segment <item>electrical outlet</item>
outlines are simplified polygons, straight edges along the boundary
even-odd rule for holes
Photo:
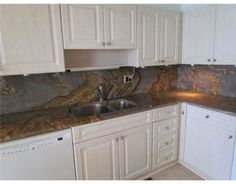
[[[132,82],[133,76],[131,75],[124,75],[124,83],[126,84],[127,83],[131,83]]]

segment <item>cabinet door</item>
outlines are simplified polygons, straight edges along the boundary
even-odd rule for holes
[[[215,41],[214,60],[213,64],[229,64],[236,65],[236,5],[217,5],[216,14],[216,28]]]
[[[213,6],[208,6],[189,12],[183,14],[183,27],[182,58],[182,63],[185,64],[211,64],[213,56],[214,39],[215,19],[215,7]]]
[[[64,44],[64,48],[67,49],[103,49],[104,47],[104,34],[103,11],[103,6],[101,5],[80,5],[73,4],[69,5],[62,5],[61,7],[63,28]]]
[[[150,171],[151,169],[151,156],[152,134],[152,125],[146,125],[148,126],[144,126],[128,130],[122,133],[120,140],[120,178],[123,179],[134,179]]]
[[[0,5],[0,66],[1,70],[0,75],[13,75],[22,74],[43,73],[65,71],[64,62],[63,49],[62,36],[59,5],[21,5]]]
[[[234,134],[221,128],[215,127],[199,120],[191,118],[191,119],[187,117],[185,139],[184,161],[189,165],[195,170],[202,174],[206,177],[210,179],[230,179],[231,168],[233,155],[234,143]]]
[[[162,10],[161,15],[161,50],[160,54],[161,56],[160,61],[161,59],[160,64],[177,64],[179,61],[179,44],[180,34],[179,29],[180,19],[180,15],[178,12],[174,12],[170,11]]]
[[[139,61],[141,66],[146,66],[159,65],[160,55],[160,41],[161,21],[161,12],[159,9],[155,9],[143,7],[139,7],[138,10],[138,18],[139,44]]]
[[[136,6],[132,5],[105,5],[104,7],[105,21],[105,39],[106,45],[105,47],[109,49],[133,49],[137,47],[136,44],[136,35],[137,37],[136,30],[137,30],[136,25]]]
[[[119,173],[118,168],[118,139],[116,139],[117,135],[113,135],[111,136],[107,136],[89,141],[81,143],[75,145],[75,151],[76,169],[77,179],[88,180],[115,180],[119,179],[118,174]]]

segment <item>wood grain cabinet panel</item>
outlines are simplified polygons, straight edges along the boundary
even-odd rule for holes
[[[64,63],[62,36],[59,5],[0,5],[0,62],[1,68],[0,75],[10,75],[27,74],[38,73],[59,72],[65,70]]]

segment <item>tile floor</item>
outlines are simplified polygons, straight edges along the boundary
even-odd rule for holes
[[[151,177],[152,180],[203,180],[203,178],[202,178],[191,171],[183,166],[179,164],[176,164],[152,176]]]

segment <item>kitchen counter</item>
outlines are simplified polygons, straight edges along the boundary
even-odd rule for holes
[[[41,110],[37,110],[26,112],[16,113],[1,115],[0,142],[8,141],[17,139],[41,134],[77,126],[88,124],[103,120],[117,117],[151,109],[163,106],[174,104],[181,102],[185,102],[211,109],[231,115],[236,116],[236,98],[224,97],[225,96],[210,95],[203,93],[194,92],[190,91],[177,90],[175,91],[166,91],[161,93],[157,93],[139,94],[127,97],[124,98],[137,102],[137,107],[121,111],[118,111],[107,114],[100,117],[95,116],[81,117],[77,117],[73,115],[70,111],[70,107],[63,107],[53,108]]]

